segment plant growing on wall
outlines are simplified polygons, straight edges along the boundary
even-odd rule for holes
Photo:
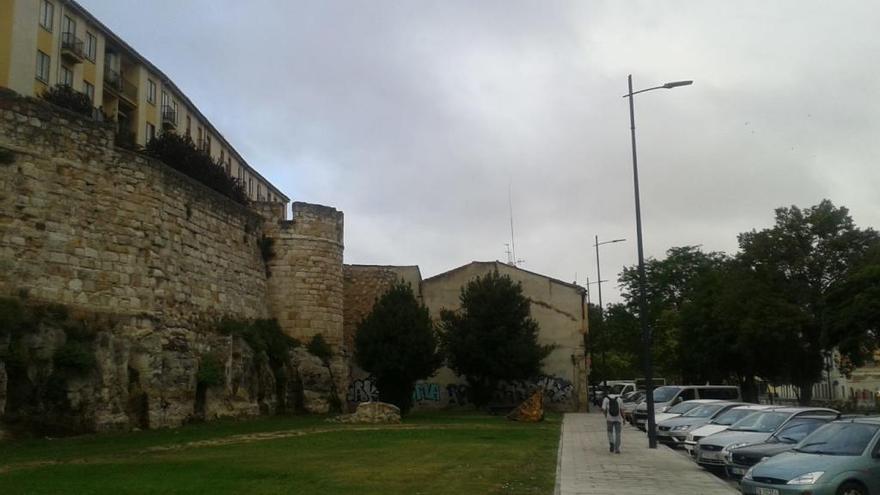
[[[274,245],[274,239],[263,234],[259,241],[259,247],[262,258],[264,262],[267,276],[271,275],[269,267],[269,262],[275,258]]]
[[[405,415],[412,406],[412,396],[415,382],[429,377],[440,367],[442,361],[438,351],[438,340],[427,308],[417,301],[409,284],[398,282],[377,300],[370,314],[358,325],[355,341],[356,360],[361,367],[375,377],[381,400],[397,405]]]
[[[320,358],[326,364],[333,355],[333,351],[330,345],[327,343],[322,334],[315,334],[310,340],[307,346],[308,353]]]
[[[460,311],[442,310],[440,340],[450,368],[468,381],[471,401],[478,407],[488,405],[500,381],[521,380],[530,378],[540,373],[543,359],[552,351],[552,346],[538,344],[539,325],[530,315],[530,302],[522,293],[521,285],[495,271],[475,279],[462,288],[460,296]]]
[[[53,104],[82,115],[91,118],[93,114],[93,109],[92,102],[86,94],[76,91],[71,87],[67,85],[57,85],[43,91],[41,97],[45,100]]]
[[[144,151],[148,155],[156,158],[175,169],[195,179],[218,192],[241,204],[245,205],[249,203],[247,193],[241,180],[227,175],[225,171],[225,165],[216,161],[206,152],[198,148],[189,136],[185,136],[170,132],[164,132],[148,142]]]

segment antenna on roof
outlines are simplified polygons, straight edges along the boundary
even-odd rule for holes
[[[510,232],[511,237],[510,250],[508,261],[508,264],[515,267],[524,261],[516,257],[515,246],[514,225],[512,203],[512,180],[509,180],[508,194],[509,204]]]

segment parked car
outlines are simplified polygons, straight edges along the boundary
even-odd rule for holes
[[[655,388],[653,392],[653,399],[655,406],[655,423],[658,413],[664,413],[679,403],[699,399],[712,399],[730,401],[741,401],[740,387],[734,386],[717,386],[713,385],[703,386],[692,386],[672,385]],[[644,430],[647,422],[647,403],[639,405],[634,412],[636,426]]]
[[[622,411],[624,419],[626,422],[634,425],[633,411],[640,403],[644,401],[646,396],[645,391],[642,390],[636,391],[622,398]]]
[[[766,442],[749,445],[729,450],[725,460],[725,467],[728,477],[736,479],[741,478],[748,469],[759,462],[791,449],[808,435],[820,427],[838,418],[827,415],[816,416],[806,415],[794,418],[768,438]]]
[[[710,403],[721,402],[714,399],[698,399],[682,402],[670,408],[668,408],[666,412],[655,412],[655,424],[658,425],[658,432],[659,430],[659,424],[667,420],[674,419],[695,409]]]
[[[855,419],[839,420],[824,425],[806,437],[791,450],[756,464],[746,472],[741,482],[741,493],[751,495],[780,495],[801,494],[822,495],[865,495],[880,493],[880,417],[866,417]]]
[[[695,448],[698,441],[703,438],[726,430],[732,425],[746,417],[759,411],[772,408],[777,406],[752,404],[736,407],[731,409],[702,426],[692,430],[688,435],[684,443],[684,447],[691,456],[695,458],[696,452]]]
[[[698,406],[677,417],[667,419],[658,423],[657,430],[657,440],[672,446],[678,446],[683,444],[691,430],[698,428],[723,414],[734,407],[745,405],[741,403],[717,401],[712,401]]]
[[[696,459],[699,464],[705,467],[725,467],[724,457],[730,449],[757,443],[763,443],[778,430],[793,418],[805,415],[824,415],[836,417],[838,412],[834,410],[825,408],[809,408],[782,407],[769,409],[750,415],[731,426],[725,431],[703,438],[697,442]]]

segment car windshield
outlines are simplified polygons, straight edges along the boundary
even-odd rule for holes
[[[799,452],[806,453],[826,455],[857,456],[863,452],[880,427],[876,425],[860,423],[829,423],[806,437],[794,450]]]
[[[709,404],[696,407],[687,412],[682,415],[683,417],[706,418],[710,417],[723,407],[723,405],[717,405]]]
[[[809,420],[803,420],[796,422],[789,423],[774,435],[774,440],[782,443],[795,444],[801,441],[808,435],[827,422],[826,420],[819,420],[811,419]]]
[[[711,422],[714,424],[729,426],[737,422],[746,417],[756,413],[756,410],[746,409],[732,409],[717,417]]]
[[[788,417],[789,413],[773,412],[765,412],[763,413],[755,414],[747,417],[732,425],[729,429],[735,431],[774,432]]]
[[[657,388],[653,392],[653,398],[654,402],[664,403],[670,401],[680,391],[680,387],[665,386]]]
[[[637,402],[641,401],[644,396],[645,395],[641,392],[634,392],[629,395],[630,396],[623,398],[624,402]]]
[[[692,410],[700,405],[699,403],[686,402],[682,402],[672,407],[665,412],[672,414],[683,414],[687,412]]]

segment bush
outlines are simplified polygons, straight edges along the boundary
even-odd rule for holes
[[[0,164],[8,165],[14,163],[15,159],[15,155],[14,152],[8,149],[0,147]]]
[[[197,373],[197,382],[208,387],[220,385],[225,382],[225,375],[224,364],[218,355],[211,353],[201,356],[199,369]]]
[[[500,381],[508,381],[528,379],[540,373],[542,360],[552,351],[552,346],[540,346],[537,341],[539,326],[530,316],[530,302],[522,293],[521,285],[495,271],[472,281],[462,288],[460,298],[461,309],[457,312],[446,310],[441,311],[441,345],[446,354],[451,369],[467,379],[472,402],[479,407],[488,404]]]
[[[355,341],[356,360],[361,367],[375,377],[381,400],[397,405],[404,414],[411,408],[413,389],[416,381],[427,378],[439,368],[441,359],[437,351],[438,343],[432,320],[426,307],[418,302],[409,284],[398,282],[377,300],[369,315],[358,325]]]
[[[289,350],[300,345],[298,341],[284,334],[275,319],[259,319],[251,321],[234,319],[223,319],[219,324],[217,329],[221,333],[238,337],[244,340],[254,352],[258,360],[263,354],[267,357],[272,368],[276,371],[282,368],[288,357]]]
[[[214,190],[243,205],[249,205],[249,200],[242,181],[226,174],[224,164],[217,162],[205,151],[198,149],[190,137],[181,135],[171,132],[164,132],[147,143],[145,153],[160,160],[169,166],[195,179]]]
[[[66,109],[90,118],[93,116],[93,107],[92,102],[86,94],[76,91],[71,87],[67,85],[57,85],[43,91],[41,97],[45,100],[53,104]]]
[[[320,358],[325,363],[327,363],[334,353],[330,345],[326,342],[321,334],[315,334],[311,339],[307,347],[308,352],[313,355]]]

